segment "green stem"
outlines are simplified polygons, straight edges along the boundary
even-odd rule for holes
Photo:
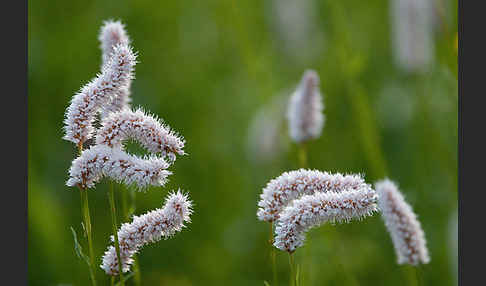
[[[88,199],[88,194],[87,190],[80,188],[80,191],[82,210],[84,224],[84,228],[88,243],[89,255],[90,264],[89,267],[90,277],[93,285],[95,286],[97,285],[95,277],[95,272],[93,268],[94,266],[94,255],[92,239],[91,224],[90,213]]]
[[[272,270],[273,276],[273,285],[277,286],[278,284],[277,270],[276,257],[276,250],[273,245],[273,222],[271,222],[270,225],[270,239],[269,241],[271,249]]]
[[[412,286],[418,286],[419,284],[418,274],[415,267],[407,265],[403,267],[405,279],[407,280],[409,285]]]
[[[299,167],[302,168],[307,168],[308,163],[307,162],[307,147],[305,142],[300,144],[299,145]]]
[[[296,281],[295,275],[294,264],[294,258],[292,253],[289,253],[289,259],[290,277],[290,281],[289,285],[292,286],[294,286]]]
[[[117,232],[116,212],[114,195],[114,191],[113,182],[110,182],[109,193],[109,201],[111,210],[112,222],[112,227],[115,244],[116,255],[117,255],[119,271],[120,279],[121,286],[124,286],[125,284],[122,268],[122,263],[120,255],[120,250]]]
[[[135,210],[136,200],[136,192],[122,186],[122,209],[125,221],[129,221],[131,217]],[[139,260],[136,253],[131,257],[134,261],[132,266],[134,277],[134,284],[137,286],[141,286],[141,275],[140,271]],[[130,195],[130,204],[129,201],[128,195]]]

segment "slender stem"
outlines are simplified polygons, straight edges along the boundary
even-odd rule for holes
[[[113,286],[115,285],[114,281],[115,283],[115,276],[111,276],[110,282],[111,281],[110,285]]]
[[[403,267],[405,279],[408,280],[408,284],[411,286],[418,286],[419,284],[418,278],[415,267],[407,265]]]
[[[94,255],[92,239],[91,224],[90,213],[88,199],[88,193],[86,189],[80,188],[80,192],[82,211],[83,221],[85,233],[88,243],[89,258],[90,262],[89,268],[90,276],[92,283],[92,285],[96,286],[97,284],[95,276],[94,265]],[[80,156],[83,149],[82,141],[78,145],[78,152]]]
[[[121,285],[124,286],[125,284],[122,268],[122,263],[120,255],[120,250],[117,232],[116,212],[114,195],[114,191],[113,182],[110,182],[109,193],[109,201],[111,210],[113,234],[115,243],[115,248],[118,261],[120,280]]]
[[[92,239],[91,224],[90,214],[89,207],[88,198],[88,194],[87,190],[80,188],[81,203],[82,207],[82,212],[84,224],[84,228],[88,243],[88,247],[90,264],[89,267],[90,277],[93,285],[97,285],[95,277],[95,273],[93,268],[94,266],[94,255]]]
[[[290,277],[289,284],[290,286],[294,286],[296,281],[295,277],[294,262],[294,258],[292,253],[289,253],[289,259]]]
[[[139,264],[139,259],[137,255],[136,254],[132,257],[134,261],[134,262],[132,266],[134,274],[134,281],[135,285],[140,286],[141,284],[141,274]]]
[[[135,210],[136,202],[136,192],[133,190],[128,189],[123,187],[122,192],[122,207],[124,215],[125,220],[128,221]],[[137,254],[134,254],[132,257],[134,261],[132,267],[134,275],[134,283],[136,286],[140,286],[141,284],[141,274],[140,270],[139,261]],[[130,193],[130,205],[128,205],[128,196]]]
[[[270,225],[270,237],[269,241],[271,249],[272,270],[273,276],[273,285],[277,286],[278,284],[277,270],[276,257],[276,250],[273,245],[273,222],[271,222]]]
[[[304,142],[300,144],[299,145],[299,167],[302,168],[307,168],[308,163],[307,162],[307,146],[305,142]]]

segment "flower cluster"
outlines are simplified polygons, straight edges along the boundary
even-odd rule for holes
[[[171,172],[166,170],[170,165],[163,159],[154,156],[146,158],[140,158],[126,153],[122,150],[117,148],[113,148],[103,145],[95,145],[83,151],[81,155],[73,161],[69,172],[71,177],[67,182],[67,186],[78,186],[83,189],[94,187],[95,184],[104,177],[108,177],[116,181],[124,183],[128,185],[134,185],[141,189],[150,185],[155,186],[163,186]]]
[[[113,52],[114,47],[120,44],[127,45],[131,43],[124,26],[120,21],[115,21],[109,20],[104,22],[104,25],[101,27],[99,36],[100,46],[102,53],[102,63],[104,64],[109,61],[110,56]],[[120,111],[125,108],[130,108],[129,103],[131,102],[130,93],[131,80],[126,85],[119,89],[109,103],[103,106],[102,107],[101,117],[103,118],[109,115],[110,113]]]
[[[299,169],[297,170],[286,172],[269,182],[260,196],[259,207],[257,215],[260,220],[272,222],[278,219],[283,208],[293,200],[303,195],[310,195],[319,192],[340,192],[346,190],[370,190],[371,186],[365,182],[361,175],[349,174],[351,175],[343,175],[339,173],[333,174],[316,170]]]
[[[322,112],[324,107],[319,89],[319,77],[315,71],[311,70],[306,70],[298,87],[290,99],[287,116],[289,124],[289,132],[292,139],[298,143],[314,139],[320,136],[324,124],[325,118]]]
[[[258,204],[259,208],[257,215],[260,220],[271,222],[276,221],[275,237],[274,246],[281,250],[292,252],[303,244],[306,232],[311,228],[318,226],[326,222],[345,221],[347,222],[354,218],[361,218],[372,214],[376,209],[376,202],[377,196],[374,190],[364,180],[361,175],[352,175],[332,174],[315,170],[298,169],[294,171],[286,172],[269,182],[260,196],[261,199]]]
[[[292,252],[297,248],[303,245],[305,238],[305,232],[312,228],[327,222],[348,222],[353,219],[359,219],[371,215],[376,209],[376,204],[377,196],[374,190],[368,189],[360,189],[358,190],[347,190],[340,192],[319,192],[313,195],[305,195],[300,198],[295,200],[281,212],[275,232],[276,234],[274,246],[281,250]]]
[[[122,262],[122,272],[128,272],[133,261],[132,256],[140,250],[144,245],[168,238],[183,229],[185,222],[190,222],[190,216],[192,212],[192,205],[188,197],[180,191],[168,195],[163,209],[156,209],[140,216],[134,216],[132,222],[123,224],[117,233],[120,246],[120,258]],[[114,246],[109,246],[103,257],[100,267],[109,275],[118,275],[119,271],[118,260]],[[111,240],[115,241],[112,235]]]
[[[112,147],[123,148],[122,142],[130,138],[136,140],[148,150],[153,153],[162,153],[162,156],[166,156],[174,162],[176,154],[181,155],[185,154],[183,149],[185,141],[167,126],[163,125],[157,118],[147,115],[140,109],[134,111],[126,109],[119,112],[111,114],[102,121],[102,125],[97,132],[96,140],[96,144]]]
[[[400,192],[397,187],[392,181],[385,179],[374,184],[379,197],[378,204],[381,210],[383,219],[388,230],[391,236],[397,257],[397,264],[406,264],[417,265],[420,263],[425,264],[429,263],[430,259],[426,245],[426,241],[424,233],[416,216],[409,204],[405,201],[403,196]]]
[[[86,85],[72,98],[70,106],[68,107],[65,115],[64,126],[65,135],[63,139],[70,141],[81,147],[84,142],[93,136],[94,131],[93,122],[96,116],[102,109],[102,107],[108,105],[113,98],[126,86],[134,76],[133,72],[136,61],[136,56],[129,45],[124,44],[120,44],[114,47],[109,60],[103,65],[101,74]]]
[[[66,134],[64,138],[77,144],[81,150],[84,142],[92,137],[96,131],[95,144],[82,152],[79,157],[74,160],[70,169],[70,177],[67,182],[67,186],[78,186],[83,189],[93,187],[102,177],[108,177],[116,181],[135,186],[142,189],[150,185],[155,186],[163,186],[171,172],[166,170],[175,159],[175,155],[185,155],[184,148],[185,141],[157,118],[146,114],[140,109],[132,111],[127,104],[136,56],[129,46],[130,41],[121,22],[107,21],[101,29],[99,38],[103,55],[103,73],[85,87],[73,99],[66,113],[65,128]],[[133,139],[137,141],[150,152],[150,156],[143,157],[127,154],[122,144],[129,139]],[[101,126],[96,130],[92,124],[95,117],[101,111]]]

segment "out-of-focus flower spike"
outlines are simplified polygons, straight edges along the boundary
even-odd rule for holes
[[[299,169],[293,171],[285,172],[281,175],[268,183],[260,196],[259,207],[257,215],[260,220],[272,222],[278,219],[281,211],[293,200],[303,195],[310,195],[319,192],[340,192],[346,190],[371,190],[371,186],[365,182],[361,175],[349,174],[351,175],[343,175],[339,173],[333,174],[316,170]]]
[[[308,141],[308,140],[318,138],[321,134],[325,119],[323,112],[324,106],[322,102],[322,97],[319,88],[319,77],[315,71],[311,70],[307,70],[304,74],[300,83],[296,90],[291,97],[289,103],[287,115],[288,119],[290,137],[297,143]]]
[[[178,135],[167,126],[162,123],[156,118],[147,114],[140,109],[133,111],[125,109],[121,111],[111,114],[102,121],[102,125],[97,132],[96,140],[96,144],[110,146],[108,147],[122,148],[123,141],[130,139],[136,140],[152,153],[160,153],[164,156],[168,157],[170,161],[174,161],[176,156],[185,154],[183,149],[185,142],[183,138]]]
[[[312,228],[317,227],[326,222],[348,222],[354,219],[359,219],[370,215],[377,210],[376,204],[377,196],[374,190],[370,189],[365,189],[355,190],[351,189],[340,192],[319,192],[312,195],[307,195],[295,200],[283,210],[277,222],[276,233],[274,245],[277,248],[291,253],[304,244],[305,238],[305,233]]]
[[[381,210],[383,219],[388,230],[391,236],[397,257],[397,264],[406,264],[417,265],[420,263],[424,264],[429,263],[430,259],[426,245],[426,241],[424,233],[418,220],[410,205],[405,201],[403,196],[394,183],[388,179],[375,183],[375,189],[379,196],[378,205]]]
[[[108,177],[118,182],[137,186],[139,190],[149,186],[163,186],[167,181],[167,177],[172,173],[166,170],[170,165],[162,158],[153,157],[141,158],[125,153],[123,150],[109,147],[104,145],[96,145],[83,151],[80,156],[73,161],[69,171],[70,177],[66,184],[69,186],[78,186],[83,189],[87,188],[91,188],[104,177]]]
[[[101,111],[102,107],[108,104],[111,100],[122,88],[126,87],[127,83],[134,77],[134,67],[136,63],[136,56],[131,47],[126,45],[116,45],[109,61],[103,67],[102,73],[81,89],[73,98],[70,105],[67,109],[64,121],[64,127],[65,135],[63,139],[70,141],[80,146],[88,139],[92,137],[94,131],[93,122],[97,113]]]
[[[132,256],[140,250],[144,245],[166,239],[172,236],[177,232],[181,231],[185,227],[184,222],[190,222],[190,216],[193,212],[192,208],[192,204],[187,195],[179,190],[170,194],[167,198],[163,209],[156,209],[140,216],[134,216],[132,222],[123,224],[117,233],[120,247],[120,258],[122,262],[122,272],[128,272],[133,261]],[[118,261],[114,246],[109,246],[102,259],[102,264],[99,266],[109,275],[115,276],[119,274]],[[112,235],[111,242],[115,241]]]

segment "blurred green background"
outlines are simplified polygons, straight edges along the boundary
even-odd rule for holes
[[[76,257],[70,227],[75,228],[85,250],[85,240],[81,235],[80,191],[65,186],[71,161],[76,157],[75,145],[61,139],[64,113],[72,96],[99,71],[101,56],[97,35],[104,19],[119,19],[123,21],[139,55],[132,90],[132,106],[140,106],[162,118],[185,138],[188,156],[180,157],[171,168],[174,173],[165,187],[136,194],[136,215],[160,207],[169,190],[180,188],[189,191],[196,208],[189,227],[171,239],[145,247],[139,255],[144,285],[263,285],[264,279],[273,285],[268,240],[269,225],[256,219],[257,202],[262,189],[268,181],[285,171],[298,168],[297,146],[288,139],[285,117],[285,102],[307,68],[315,69],[320,76],[325,108],[326,122],[322,136],[308,145],[310,167],[334,172],[363,173],[370,184],[386,176],[396,181],[419,217],[427,237],[432,262],[421,268],[422,285],[457,285],[457,171],[457,1],[431,1],[430,22],[431,55],[426,70],[405,70],[395,59],[393,20],[397,17],[390,15],[392,1],[332,1],[236,1],[220,0],[198,1],[91,1],[29,1],[28,14],[28,139],[28,279],[30,285],[90,285],[86,264]],[[309,232],[306,246],[296,251],[296,262],[302,266],[306,285],[410,285],[405,267],[398,266],[390,238],[378,214],[361,222],[317,228]],[[109,241],[111,218],[108,210],[107,179],[89,192],[96,260],[100,262]],[[277,252],[279,285],[288,284],[287,253]],[[101,285],[108,284],[108,278],[98,267],[97,278]],[[117,186],[117,199],[123,190]]]

